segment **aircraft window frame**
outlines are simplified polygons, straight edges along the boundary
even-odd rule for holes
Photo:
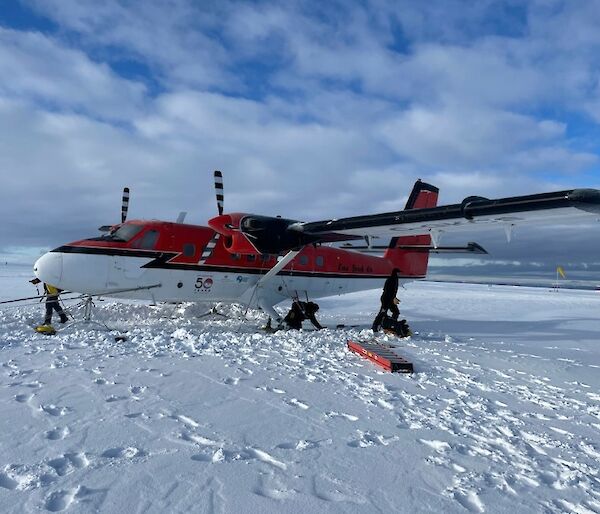
[[[299,264],[303,266],[308,266],[310,262],[309,256],[304,254],[301,254],[299,257]]]
[[[316,266],[320,267],[324,267],[324,256],[322,255],[317,255],[315,259]]]
[[[255,262],[256,260],[256,255],[254,254],[247,254],[246,258],[247,262]]]
[[[241,259],[241,254],[235,253],[233,253],[229,255],[231,255],[231,259],[236,261]]]
[[[107,234],[105,234],[97,238],[93,238],[90,240],[108,241],[123,242],[125,243],[130,241],[136,237],[145,227],[142,225],[126,224],[122,224]]]
[[[184,243],[182,252],[183,256],[188,257],[194,257],[196,254],[196,245],[192,243]]]
[[[150,229],[145,231],[139,239],[132,246],[139,249],[148,250],[153,250],[157,246],[158,240],[160,236],[160,232],[155,229]]]

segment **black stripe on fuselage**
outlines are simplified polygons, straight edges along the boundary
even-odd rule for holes
[[[169,261],[180,254],[172,252],[160,252],[144,250],[132,250],[98,247],[66,246],[62,246],[51,251],[57,253],[71,253],[95,255],[117,256],[145,258],[154,259],[140,267],[148,269],[182,270],[215,273],[257,274],[262,275],[267,273],[271,268],[253,268],[237,266],[229,266],[186,263],[174,263]],[[277,275],[284,276],[309,277],[322,278],[383,279],[388,278],[387,274],[376,274],[343,272],[326,272],[291,270],[282,270]],[[423,279],[426,275],[400,275],[400,279]]]
[[[102,247],[93,247],[73,246],[65,245],[50,251],[57,253],[71,253],[95,255],[120,256],[134,257],[153,258],[155,259],[168,254],[170,259],[180,254],[173,252],[159,252],[152,250],[130,249],[125,249]]]

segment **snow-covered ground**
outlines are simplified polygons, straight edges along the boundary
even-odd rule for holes
[[[600,293],[493,286],[415,283],[400,291],[402,312],[417,333],[409,340],[378,339],[396,342],[400,354],[415,364],[414,375],[388,374],[346,350],[346,340],[372,337],[368,329],[377,308],[378,290],[321,301],[320,320],[325,324],[359,324],[357,329],[268,333],[257,330],[260,319],[244,323],[236,319],[196,319],[200,306],[153,306],[137,303],[97,302],[96,318],[129,333],[127,342],[115,342],[113,335],[75,324],[51,338],[35,334],[27,324],[41,317],[43,305],[0,308],[0,511],[5,512],[303,512],[600,512]],[[0,271],[2,297],[31,296],[30,270],[8,267]],[[81,307],[72,312],[81,318]]]

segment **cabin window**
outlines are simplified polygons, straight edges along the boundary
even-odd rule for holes
[[[183,255],[187,257],[192,257],[196,254],[196,249],[195,245],[190,243],[187,243],[183,245]]]
[[[237,253],[233,253],[232,255],[231,253],[231,259],[234,260],[239,260],[241,259],[241,255]]]
[[[248,254],[247,257],[247,261],[250,262],[254,262],[256,259],[256,255],[252,254]]]
[[[262,262],[268,262],[270,259],[270,255],[266,254],[261,254],[261,258]]]
[[[308,265],[309,261],[309,259],[307,255],[300,255],[299,260],[299,264],[304,266]]]
[[[148,230],[141,238],[135,245],[136,248],[145,249],[149,250],[154,249],[158,240],[159,234],[158,230]]]
[[[320,255],[316,257],[316,265],[320,267],[323,267],[324,265],[324,257],[321,255]]]

